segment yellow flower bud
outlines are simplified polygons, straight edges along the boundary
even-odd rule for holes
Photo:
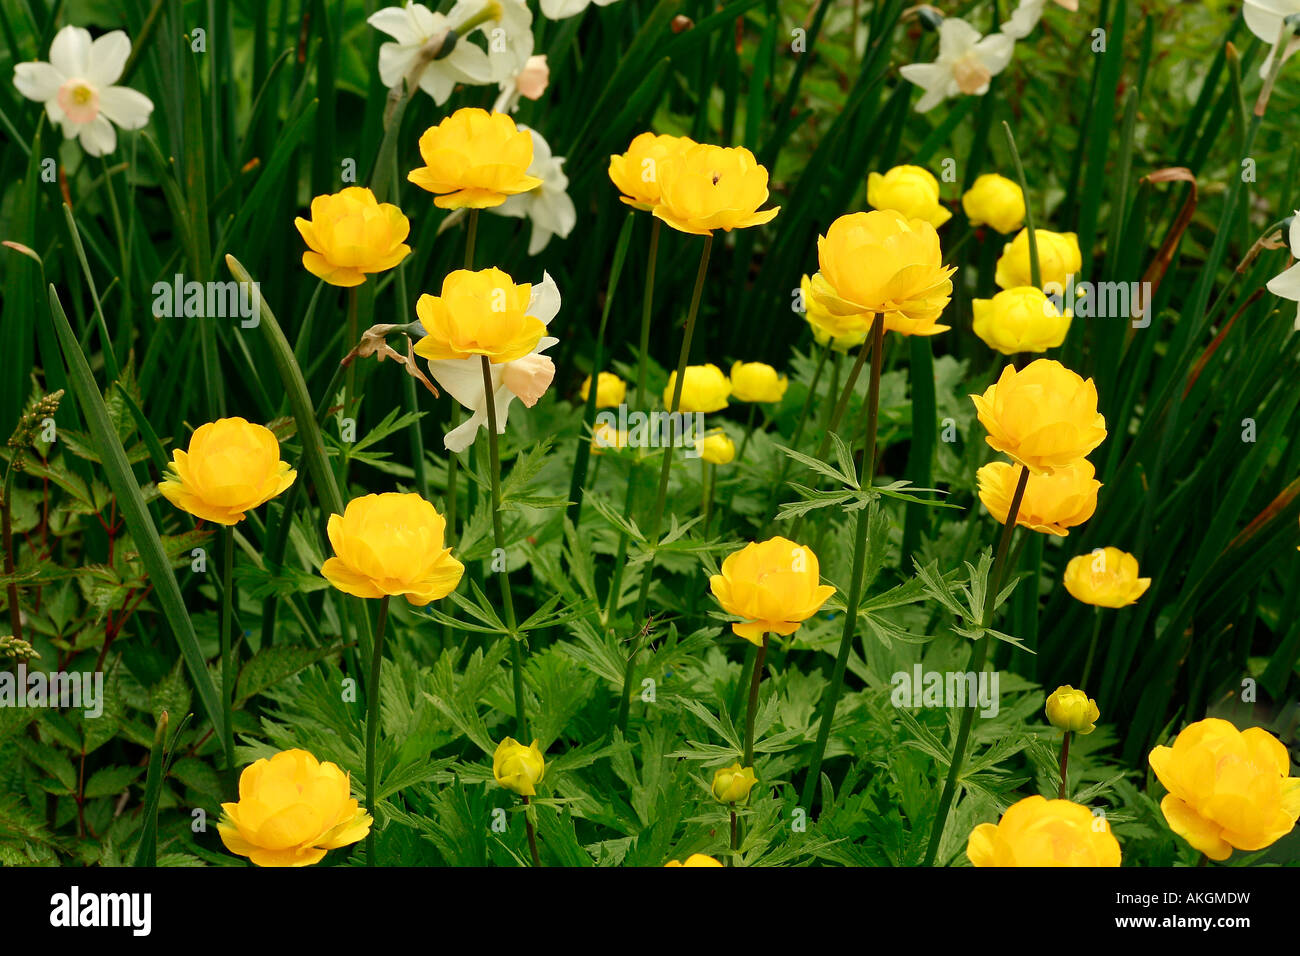
[[[547,328],[540,318],[529,314],[532,286],[528,283],[516,284],[507,273],[495,267],[479,271],[455,270],[444,278],[440,296],[424,294],[417,301],[416,312],[427,333],[413,348],[417,355],[430,360],[463,359],[485,354],[494,365],[511,362],[533,352]]]
[[[736,449],[733,441],[722,431],[717,431],[696,440],[696,447],[699,451],[702,460],[714,465],[723,465],[728,464],[734,460]]]
[[[1007,355],[1023,352],[1043,352],[1050,348],[1059,347],[1064,341],[1071,323],[1071,316],[1060,312],[1053,301],[1036,287],[1022,286],[996,293],[992,299],[976,299],[972,301],[974,333],[992,349]]]
[[[1030,474],[1017,515],[1017,524],[1038,532],[1066,537],[1069,528],[1082,524],[1093,516],[1101,483],[1094,479],[1095,468],[1084,458],[1050,474]],[[1002,462],[992,462],[977,470],[980,500],[999,523],[1005,524],[1019,478],[1020,466]]]
[[[962,206],[972,226],[988,225],[1001,234],[1009,234],[1021,228],[1024,221],[1026,210],[1023,192],[1018,184],[1007,178],[997,174],[982,174],[962,197]]]
[[[595,454],[600,454],[606,449],[622,449],[627,446],[628,434],[626,430],[618,429],[605,422],[597,422],[593,428],[593,436],[591,444],[591,451]]]
[[[336,589],[361,598],[378,598],[390,595],[404,595],[409,603],[419,607],[442,598],[457,587],[465,568],[444,545],[445,520],[432,505],[417,494],[386,493],[368,495],[349,501],[342,516],[330,515],[326,532],[335,554],[321,566],[321,573]]]
[[[1250,852],[1264,849],[1291,832],[1300,816],[1300,778],[1290,776],[1290,760],[1286,747],[1274,736],[1258,726],[1241,731],[1224,719],[1208,718],[1189,725],[1177,737],[1171,747],[1158,746],[1149,753],[1149,765],[1169,792],[1161,801],[1161,810],[1171,829],[1212,860],[1223,861],[1236,849]]]
[[[1082,267],[1081,251],[1075,233],[1057,233],[1042,229],[1035,229],[1035,241],[1038,253],[1042,287],[1054,286],[1063,291],[1068,285],[1069,276],[1078,274]],[[995,282],[1002,289],[1033,285],[1028,236],[1028,230],[1024,229],[1016,235],[1012,242],[1005,245],[1003,253],[996,265]]]
[[[780,401],[784,395],[788,386],[788,376],[778,374],[772,366],[759,362],[748,363],[736,362],[732,367],[730,379],[732,397],[738,401],[770,403]]]
[[[764,542],[752,542],[727,556],[721,565],[721,573],[710,577],[710,590],[726,612],[742,619],[732,624],[733,633],[760,646],[766,631],[788,636],[798,630],[803,621],[815,614],[835,591],[834,587],[820,584],[819,562],[811,550],[778,535]]]
[[[968,840],[967,855],[973,865],[979,867],[1118,867],[1121,861],[1120,848],[1104,818],[1094,816],[1087,807],[1067,800],[1048,800],[1035,794],[1020,801],[1009,808],[997,824],[984,823],[974,828]]]
[[[608,408],[620,406],[625,401],[627,386],[626,382],[613,373],[607,372],[601,372],[598,377],[596,400],[596,408]],[[589,396],[592,377],[588,376],[582,384],[580,392],[581,401],[586,402]]]
[[[258,867],[299,867],[318,863],[328,850],[356,843],[367,836],[372,823],[371,817],[350,795],[350,777],[332,762],[320,762],[308,751],[295,749],[281,752],[268,759],[262,758],[245,768],[239,779],[239,802],[223,803],[217,832],[229,852],[249,858]]]
[[[723,867],[722,863],[711,857],[701,854],[693,854],[684,862],[673,860],[665,864],[665,867]]]
[[[884,313],[887,328],[908,335],[932,335],[949,329],[936,323],[951,298],[953,267],[944,267],[938,235],[933,226],[922,220],[908,218],[892,210],[849,214],[836,219],[818,243],[819,272],[812,277],[811,290],[821,309],[838,316],[864,316],[867,329],[874,314]]]
[[[1069,561],[1064,574],[1064,584],[1070,594],[1083,603],[1101,607],[1118,608],[1133,604],[1150,587],[1151,579],[1139,577],[1139,565],[1135,556],[1113,547],[1106,547],[1087,554],[1079,555]]]
[[[536,740],[527,747],[507,736],[498,744],[493,757],[493,774],[498,784],[522,796],[534,796],[536,791],[535,787],[543,778],[545,770],[545,760]]]
[[[1048,721],[1055,727],[1061,730],[1085,735],[1090,734],[1095,728],[1096,722],[1099,718],[1099,711],[1095,701],[1089,698],[1083,690],[1073,688],[1068,685],[1062,685],[1046,698],[1045,711]]]
[[[634,138],[624,155],[611,155],[608,172],[611,180],[621,193],[620,200],[638,209],[649,210],[659,204],[661,197],[659,181],[659,164],[667,157],[678,154],[697,144],[689,138],[645,132]]]
[[[716,365],[710,364],[686,367],[679,405],[675,411],[690,413],[711,413],[727,407],[731,389],[730,381]],[[676,370],[670,373],[663,397],[665,407],[671,411],[673,394],[676,386]]]
[[[1055,360],[1038,359],[1019,371],[1012,364],[1005,367],[998,380],[981,395],[971,395],[980,422],[988,432],[986,443],[1037,473],[1049,473],[1072,464],[1098,447],[1107,435],[1105,419],[1097,410],[1098,395],[1093,380],[1085,380]]]
[[[902,165],[891,168],[883,175],[876,172],[869,173],[867,188],[867,201],[874,209],[895,211],[910,219],[921,219],[938,228],[951,218],[951,212],[941,204],[939,182],[929,171],[921,167],[910,165]]]
[[[445,209],[494,207],[500,205],[510,196],[529,191],[541,185],[541,179],[526,175],[533,160],[533,140],[527,130],[519,130],[511,116],[476,108],[461,108],[421,135],[418,146],[425,166],[411,171],[406,178],[424,190],[437,194],[434,205]]]
[[[743,767],[737,762],[731,766],[720,768],[715,772],[711,788],[714,798],[723,803],[731,804],[746,800],[757,780],[752,767]]]
[[[234,525],[244,518],[246,513],[280,494],[293,484],[297,473],[281,460],[278,441],[269,429],[235,416],[202,425],[191,436],[187,451],[175,450],[166,478],[158,484],[158,491],[175,506],[199,518],[223,525]]]
[[[758,210],[768,198],[768,172],[745,147],[727,148],[709,145],[696,144],[665,157],[659,164],[661,196],[659,204],[654,207],[653,214],[672,228],[687,233],[707,235],[718,229],[726,231],[764,224],[777,216],[778,208]]]
[[[409,221],[397,206],[378,202],[369,188],[348,187],[336,194],[316,196],[311,203],[311,219],[295,218],[295,226],[310,249],[302,255],[302,264],[308,271],[332,285],[343,287],[357,286],[365,281],[365,274],[386,271],[399,263],[412,251],[405,241],[409,234]]]

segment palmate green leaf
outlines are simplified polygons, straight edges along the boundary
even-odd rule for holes
[[[86,782],[82,795],[87,799],[102,797],[117,796],[122,793],[139,778],[142,772],[141,767],[111,766],[96,771]]]
[[[800,517],[812,511],[828,507],[841,506],[848,510],[853,506],[862,507],[855,491],[821,491],[793,482],[788,483],[805,500],[782,504],[777,515],[777,521]]]
[[[341,652],[340,647],[309,647],[286,645],[277,645],[262,649],[243,665],[238,676],[235,693],[235,706],[240,707],[251,699],[306,668]]]

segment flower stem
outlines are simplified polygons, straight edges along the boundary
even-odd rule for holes
[[[233,526],[223,526],[220,533],[222,557],[220,640],[221,666],[221,687],[224,730],[222,744],[226,760],[227,787],[234,794],[236,774],[232,720],[234,685],[232,645],[233,569]]]
[[[1010,545],[1029,475],[1028,469],[1022,465],[1018,481],[998,543],[993,565],[987,585],[981,623],[983,628],[990,627],[995,613],[997,596],[1001,589]],[[924,865],[933,865],[954,795],[957,779],[960,773],[975,711],[974,706],[965,706],[963,711],[946,780],[933,826]],[[988,653],[991,638],[985,636],[976,643],[970,666],[977,676],[983,669]]]
[[[651,234],[647,259],[647,277],[643,296],[637,376],[637,403],[648,407],[646,392],[647,360],[650,332],[655,277],[661,222],[658,218],[651,217]]]
[[[380,718],[380,684],[383,653],[383,646],[390,596],[386,595],[380,600],[378,625],[375,635],[371,665],[367,680],[366,748],[365,755],[366,789],[366,801],[367,809],[373,817],[377,819],[377,782],[376,749]],[[366,839],[366,866],[375,866],[375,824],[372,825]]]
[[[485,390],[488,418],[488,439],[490,459],[491,500],[494,543],[500,553],[505,555],[505,539],[500,506],[500,467],[496,413],[490,361],[486,355],[480,357]],[[512,642],[513,689],[518,737],[522,742],[529,739],[528,725],[524,699],[522,638],[515,632],[517,624],[507,569],[504,561],[500,572],[503,607]]]
[[[1081,690],[1086,689],[1089,678],[1091,674],[1102,622],[1100,607],[1094,607],[1094,624],[1083,671],[1082,679],[1079,686]]]
[[[656,500],[647,537],[650,550],[649,560],[644,565],[633,622],[639,629],[633,641],[626,663],[620,703],[615,725],[621,733],[626,731],[630,707],[629,693],[644,633],[643,627],[655,560],[673,457],[675,421],[672,416],[679,408],[689,355],[713,241],[712,233],[705,237],[677,365],[673,394],[668,411],[668,442],[663,451],[663,458]]]
[[[1059,761],[1060,782],[1059,786],[1058,795],[1059,799],[1066,799],[1068,790],[1067,785],[1069,748],[1071,736],[1071,732],[1067,731],[1064,734]]]
[[[358,327],[358,293],[356,287],[347,289],[346,328],[344,344],[346,350],[350,350],[356,345],[359,336]],[[356,387],[357,362],[349,362],[346,368],[344,387],[343,414],[346,417],[350,415]]]
[[[707,541],[713,504],[716,478],[716,466],[701,459],[703,506],[702,536]]]
[[[754,427],[754,421],[757,408],[757,403],[751,403],[747,418],[745,434],[736,457],[737,462],[743,460],[746,449],[752,435]]]
[[[540,858],[535,831],[530,814],[530,798],[526,795],[522,795],[521,797],[525,810],[524,814],[527,837],[531,856],[534,867],[540,868],[542,865]]]
[[[758,647],[751,677],[746,718],[742,767],[752,767],[754,760],[754,732],[760,685],[767,648],[768,635],[766,631],[762,636],[762,642]]]

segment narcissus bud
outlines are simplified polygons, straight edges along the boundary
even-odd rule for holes
[[[738,762],[730,766],[719,768],[715,773],[711,788],[713,796],[720,802],[729,804],[745,801],[757,780],[752,767],[743,767]]]
[[[882,174],[873,171],[869,174],[867,186],[867,202],[876,210],[895,210],[910,219],[922,219],[937,228],[951,218],[951,212],[941,204],[938,180],[926,169],[912,165],[899,165]]]
[[[498,784],[522,796],[532,796],[536,793],[535,786],[543,779],[545,768],[544,757],[535,740],[530,746],[525,746],[507,736],[497,746],[493,759],[493,774]]]
[[[1090,699],[1083,690],[1073,688],[1068,685],[1062,685],[1046,698],[1045,711],[1048,721],[1055,727],[1064,731],[1086,735],[1092,732],[1099,717],[1099,711],[1094,700]]]
[[[988,225],[1001,234],[1009,234],[1021,228],[1024,221],[1026,210],[1023,192],[1018,184],[1007,178],[997,174],[985,174],[978,177],[973,185],[962,197],[962,206],[972,226]]]

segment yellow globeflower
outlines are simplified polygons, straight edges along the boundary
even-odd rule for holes
[[[687,413],[711,413],[728,407],[728,398],[731,392],[731,384],[726,375],[713,363],[686,367],[679,405],[676,411]],[[670,410],[676,383],[676,370],[670,373],[663,396],[664,406]]]
[[[613,373],[607,372],[602,372],[598,375],[596,398],[596,408],[604,408],[617,407],[624,403],[627,387],[626,382]],[[592,377],[588,376],[581,385],[580,396],[583,402],[588,401]]]
[[[665,867],[723,867],[722,863],[711,857],[701,854],[692,854],[684,862],[673,860],[665,864]]]
[[[299,867],[318,863],[328,851],[358,842],[368,834],[373,819],[350,795],[350,777],[332,762],[320,762],[307,750],[285,750],[268,759],[262,758],[245,768],[239,779],[239,802],[222,803],[223,814],[217,830],[226,849],[262,867]]]
[[[498,744],[493,757],[493,774],[498,784],[522,796],[532,796],[536,794],[535,786],[544,778],[545,760],[536,740],[526,747],[510,737],[506,737]]]
[[[1058,536],[1068,536],[1068,529],[1084,523],[1094,515],[1100,483],[1094,479],[1094,467],[1085,458],[1048,474],[1029,474],[1015,523],[1035,531]],[[1005,524],[1019,479],[1020,467],[1004,462],[992,462],[977,470],[980,500],[999,523]]]
[[[999,292],[990,299],[976,299],[972,301],[974,333],[991,348],[1006,355],[1012,355],[1021,352],[1043,352],[1050,348],[1059,347],[1064,341],[1071,323],[1071,315],[1062,313],[1044,292],[1033,286],[1021,286]]]
[[[1055,727],[1064,731],[1086,735],[1092,732],[1100,715],[1095,701],[1089,698],[1083,690],[1075,689],[1068,685],[1062,685],[1046,698],[1045,713],[1050,723]]]
[[[788,376],[778,374],[772,366],[759,362],[748,363],[736,362],[732,367],[730,379],[732,397],[739,401],[745,402],[766,403],[779,402],[784,395],[788,386]]]
[[[715,773],[711,787],[712,794],[720,803],[735,803],[744,801],[757,781],[752,767],[743,767],[737,762],[731,766],[719,768]]]
[[[1292,831],[1300,814],[1300,778],[1290,776],[1289,752],[1277,738],[1258,726],[1241,731],[1224,719],[1208,718],[1186,726],[1170,747],[1158,746],[1149,753],[1149,764],[1169,793],[1162,799],[1161,810],[1171,829],[1212,860],[1226,860],[1234,849],[1249,851],[1263,850]]]
[[[510,196],[529,191],[541,185],[543,181],[526,173],[533,160],[533,140],[527,130],[519,130],[510,115],[474,108],[461,108],[427,130],[419,139],[419,149],[425,166],[411,171],[407,178],[422,189],[437,194],[434,205],[445,209],[494,207],[501,205]]]
[[[967,856],[975,867],[1119,867],[1121,860],[1120,848],[1104,818],[1094,816],[1087,807],[1067,800],[1049,800],[1035,794],[1020,801],[1009,808],[997,824],[984,823],[973,829],[968,841]]]
[[[593,427],[593,435],[590,447],[593,454],[601,454],[604,449],[622,449],[627,446],[628,438],[627,430],[617,428],[606,422],[597,422]]]
[[[820,584],[819,562],[811,550],[778,535],[764,542],[752,542],[724,558],[720,573],[710,577],[710,590],[726,612],[743,619],[731,625],[735,634],[761,646],[764,632],[788,635],[799,629],[803,621],[815,614],[835,591],[834,587]]]
[[[1021,228],[1026,214],[1026,207],[1023,192],[1018,184],[1007,178],[997,174],[982,174],[962,197],[962,206],[972,226],[988,225],[1001,234],[1009,234]]]
[[[872,314],[854,314],[840,316],[830,312],[817,300],[812,290],[813,279],[805,274],[801,277],[800,294],[804,308],[803,315],[812,330],[815,342],[822,347],[829,345],[836,351],[844,353],[865,343],[872,319]]]
[[[432,505],[417,494],[388,493],[367,495],[348,502],[343,515],[330,515],[326,530],[335,555],[324,562],[320,572],[336,589],[361,598],[379,598],[390,595],[404,595],[411,605],[422,606],[447,595],[458,585],[465,568],[444,545],[445,520]]]
[[[729,148],[700,144],[695,144],[665,157],[659,162],[660,200],[653,210],[653,214],[675,230],[708,236],[717,228],[726,231],[764,224],[777,216],[778,208],[758,210],[768,198],[768,172],[745,147]]]
[[[1042,229],[1035,229],[1035,241],[1038,252],[1042,287],[1055,286],[1063,291],[1068,285],[1069,276],[1078,274],[1082,267],[1081,251],[1075,233],[1057,233]],[[995,282],[1002,289],[1033,285],[1029,250],[1028,229],[1023,229],[1006,246],[996,265]]]
[[[718,431],[697,439],[696,446],[700,453],[702,460],[714,465],[725,465],[734,460],[736,449],[733,441],[724,432]]]
[[[621,193],[620,200],[638,209],[649,210],[659,204],[661,197],[659,178],[659,164],[669,156],[676,155],[697,144],[689,138],[645,132],[635,137],[623,155],[611,155],[608,172],[611,180]]]
[[[971,395],[980,422],[988,432],[986,443],[1037,473],[1048,473],[1076,462],[1098,447],[1107,435],[1105,419],[1097,410],[1098,395],[1093,380],[1086,380],[1057,361],[1039,358],[1019,371],[1012,364],[1005,367],[997,382],[989,386],[983,395]]]
[[[396,205],[378,202],[369,188],[348,187],[335,194],[318,196],[310,203],[311,219],[295,218],[295,226],[310,249],[302,255],[302,265],[310,272],[332,285],[343,287],[357,286],[364,282],[366,274],[386,271],[399,263],[412,251],[405,241],[409,234],[409,221]]]
[[[440,297],[424,293],[417,302],[416,312],[427,334],[416,343],[414,350],[417,355],[430,360],[452,360],[484,355],[494,364],[509,363],[533,352],[547,329],[540,317],[529,315],[532,285],[528,283],[516,284],[507,273],[494,267],[480,271],[456,270],[444,277]]]
[[[1150,587],[1151,579],[1139,577],[1139,564],[1134,556],[1114,547],[1108,547],[1077,556],[1068,563],[1064,575],[1064,584],[1070,594],[1083,603],[1101,607],[1118,608],[1133,604]]]
[[[246,513],[280,494],[293,484],[297,474],[287,462],[281,461],[279,444],[273,433],[265,427],[235,416],[202,425],[191,436],[187,451],[175,450],[166,478],[158,484],[158,491],[177,507],[199,518],[223,525],[234,525],[244,518]]]
[[[868,329],[871,315],[884,313],[887,329],[910,335],[932,335],[950,328],[936,323],[951,297],[953,267],[944,267],[938,235],[933,226],[922,220],[908,218],[895,211],[875,211],[840,216],[818,240],[819,273],[812,277],[812,293],[822,309],[837,316],[866,316]]]
[[[927,169],[913,165],[902,165],[891,168],[883,175],[874,171],[869,174],[867,186],[867,201],[874,209],[895,211],[910,219],[922,219],[937,228],[950,219],[952,214],[940,201],[940,189],[938,181]]]

